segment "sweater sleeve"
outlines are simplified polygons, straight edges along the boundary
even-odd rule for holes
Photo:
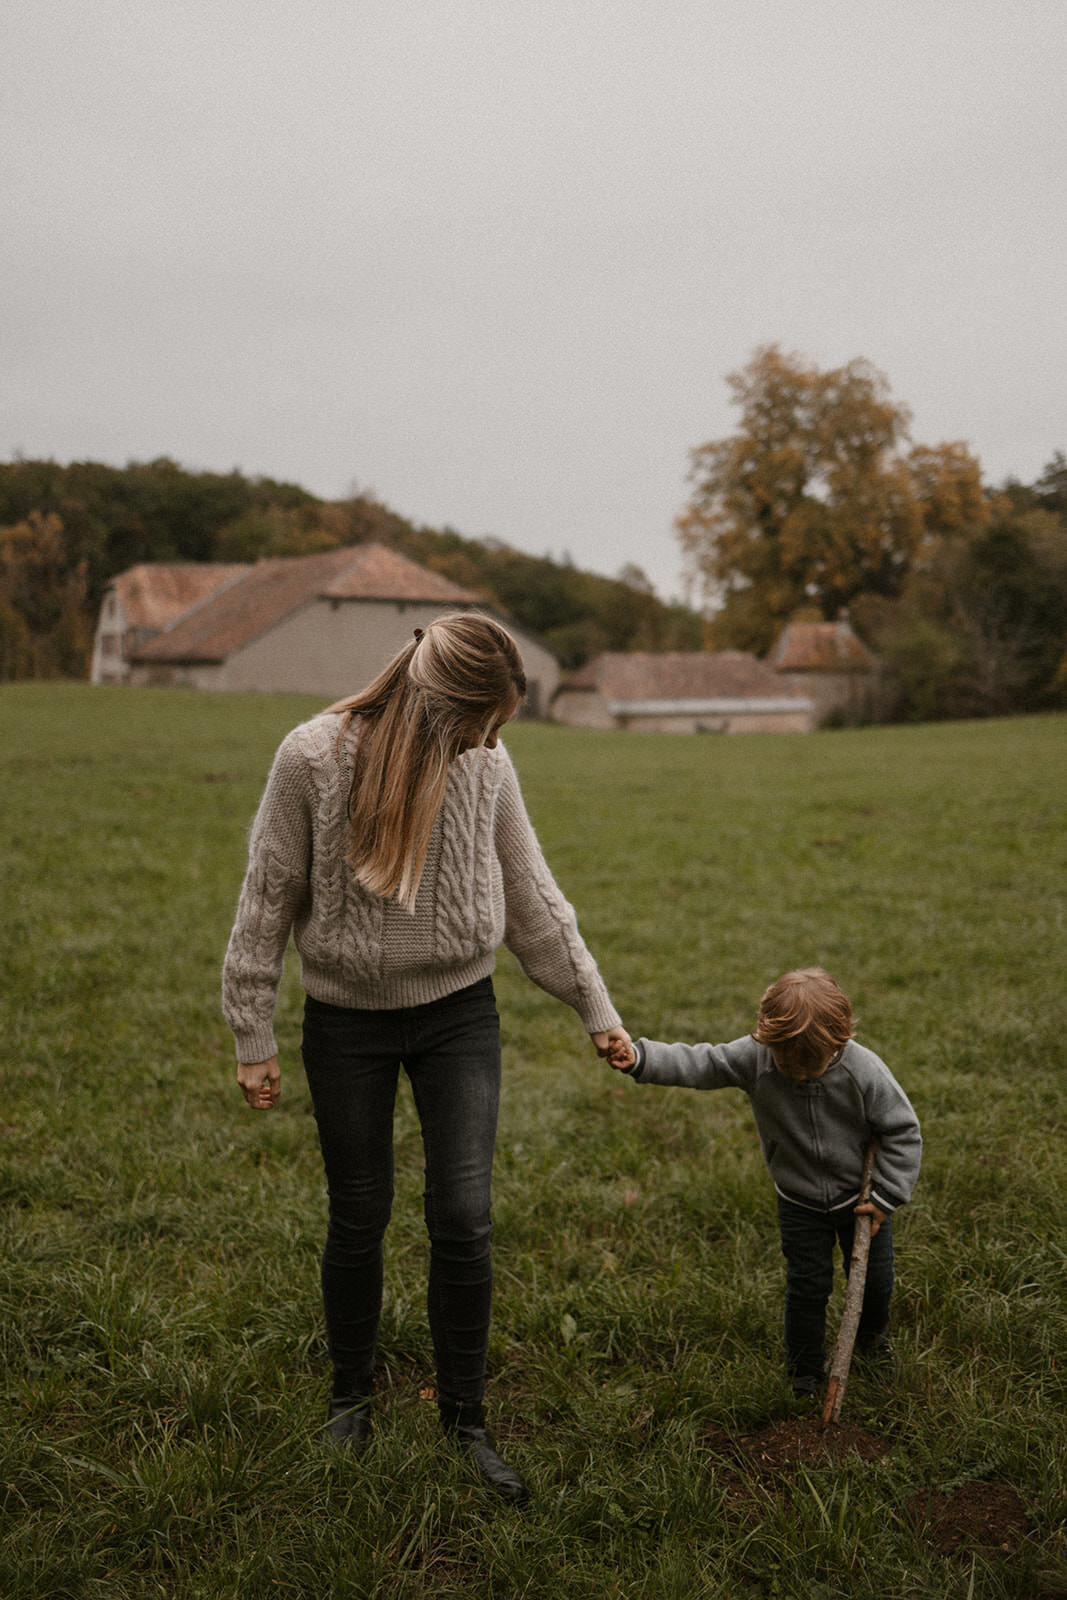
[[[310,864],[312,787],[309,766],[293,734],[279,748],[250,832],[248,864],[223,965],[222,982],[222,1011],[235,1036],[237,1061],[252,1063],[266,1060],[277,1054],[272,1022],[291,927],[307,896]]]
[[[534,984],[575,1009],[589,1033],[607,1032],[621,1024],[595,962],[579,933],[575,912],[555,882],[527,814],[514,768],[503,748],[503,772],[496,814],[496,850],[503,877],[505,901],[505,942]]]
[[[692,1045],[681,1043],[669,1044],[642,1038],[637,1043],[638,1061],[631,1073],[638,1082],[703,1090],[736,1087],[746,1091],[752,1087],[757,1065],[757,1045],[749,1035],[725,1044],[700,1043]]]
[[[909,1200],[918,1177],[921,1162],[922,1142],[919,1120],[907,1096],[884,1063],[875,1058],[880,1069],[874,1073],[864,1092],[865,1108],[869,1125],[878,1142],[871,1187],[871,1200],[884,1211],[891,1212]]]

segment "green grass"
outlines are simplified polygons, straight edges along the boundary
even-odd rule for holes
[[[789,1414],[780,1367],[781,1268],[771,1191],[744,1099],[635,1087],[598,1064],[575,1017],[528,983],[505,953],[497,980],[505,1031],[505,1088],[495,1182],[497,1291],[491,1350],[491,1406],[502,1442],[537,1494],[525,1515],[492,1501],[437,1439],[424,1308],[425,1250],[418,1127],[406,1092],[397,1112],[398,1192],[389,1239],[378,1431],[362,1463],[326,1462],[308,1446],[324,1405],[325,1351],[316,1278],[325,1216],[320,1162],[297,1050],[301,994],[288,970],[279,1007],[285,1096],[272,1116],[247,1113],[234,1087],[231,1042],[218,1013],[218,969],[243,868],[245,834],[275,745],[309,701],[30,684],[0,688],[0,879],[3,885],[3,1098],[0,1104],[0,1337],[2,1341],[0,1591],[5,1600],[364,1596],[757,1597],[885,1599],[1065,1595],[1064,1531],[1064,917],[1067,720],[1056,718],[740,739],[641,737],[517,725],[508,736],[545,849],[631,1030],[667,1038],[730,1038],[748,1029],[761,988],[791,964],[824,963],[853,996],[861,1039],[883,1054],[910,1092],[925,1126],[926,1166],[914,1203],[899,1220],[896,1330],[905,1376],[888,1396],[855,1372],[844,1414],[892,1444],[887,1463],[798,1468],[737,1504],[735,1462],[714,1442]],[[945,1558],[904,1511],[910,1494],[984,1477],[1008,1480],[1028,1504],[1034,1531],[1019,1549]]]

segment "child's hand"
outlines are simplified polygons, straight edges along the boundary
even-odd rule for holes
[[[871,1239],[875,1237],[881,1225],[887,1218],[888,1214],[869,1200],[854,1207],[854,1211],[857,1215],[864,1214],[871,1216]]]
[[[628,1036],[624,1039],[613,1039],[608,1047],[607,1058],[610,1066],[616,1070],[624,1070],[633,1066],[636,1060],[636,1053]]]

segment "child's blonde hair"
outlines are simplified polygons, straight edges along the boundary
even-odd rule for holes
[[[851,1003],[834,979],[821,967],[789,971],[768,987],[760,999],[757,1022],[753,1037],[760,1043],[773,1049],[776,1059],[788,1068],[808,1070],[826,1065],[854,1035]]]
[[[444,793],[450,763],[465,749],[488,742],[500,722],[512,714],[527,689],[520,653],[510,633],[490,618],[472,611],[444,616],[427,623],[364,691],[329,708],[344,715],[340,738],[355,718],[359,718],[359,738],[349,799],[350,840],[349,859],[361,884],[378,896],[395,898],[410,910],[414,905],[432,830]]]

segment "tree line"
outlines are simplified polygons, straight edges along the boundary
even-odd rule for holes
[[[978,459],[960,442],[926,446],[910,441],[908,409],[892,397],[886,378],[862,359],[826,372],[769,344],[727,380],[740,416],[736,432],[691,451],[690,492],[676,525],[691,585],[702,609],[660,601],[642,570],[630,565],[612,579],[492,541],[416,525],[368,494],[326,503],[294,483],[186,470],[168,458],[125,466],[22,460],[0,465],[0,679],[86,675],[101,594],[112,576],[141,561],[240,561],[311,553],[369,541],[381,542],[478,594],[545,639],[569,668],[605,650],[741,649],[764,655],[789,620],[849,617],[888,670],[884,714],[903,720],[1001,714],[1067,705],[1067,459],[1058,451],[1036,482],[986,486]]]
[[[627,566],[616,579],[585,572],[568,563],[527,555],[496,541],[466,539],[454,531],[418,527],[368,495],[326,503],[297,485],[232,473],[191,472],[166,458],[119,468],[89,461],[62,466],[52,461],[22,460],[0,465],[0,679],[87,675],[100,599],[110,578],[136,563],[163,561],[254,561],[262,557],[302,555],[370,541],[381,542],[482,596],[544,639],[569,668],[604,650],[692,650],[701,648],[702,618],[687,606],[660,601],[642,571]]]
[[[1010,479],[997,490],[984,486],[979,460],[960,442],[928,446],[909,442],[909,410],[892,398],[886,378],[862,359],[826,372],[772,344],[757,350],[747,366],[727,379],[741,419],[734,435],[701,445],[691,453],[690,496],[676,523],[690,573],[708,608],[707,644],[765,653],[790,618],[833,619],[847,612],[857,632],[889,668],[886,715],[902,719],[976,716],[1045,709],[1067,704],[1067,460],[1060,451],[1031,486]]]

